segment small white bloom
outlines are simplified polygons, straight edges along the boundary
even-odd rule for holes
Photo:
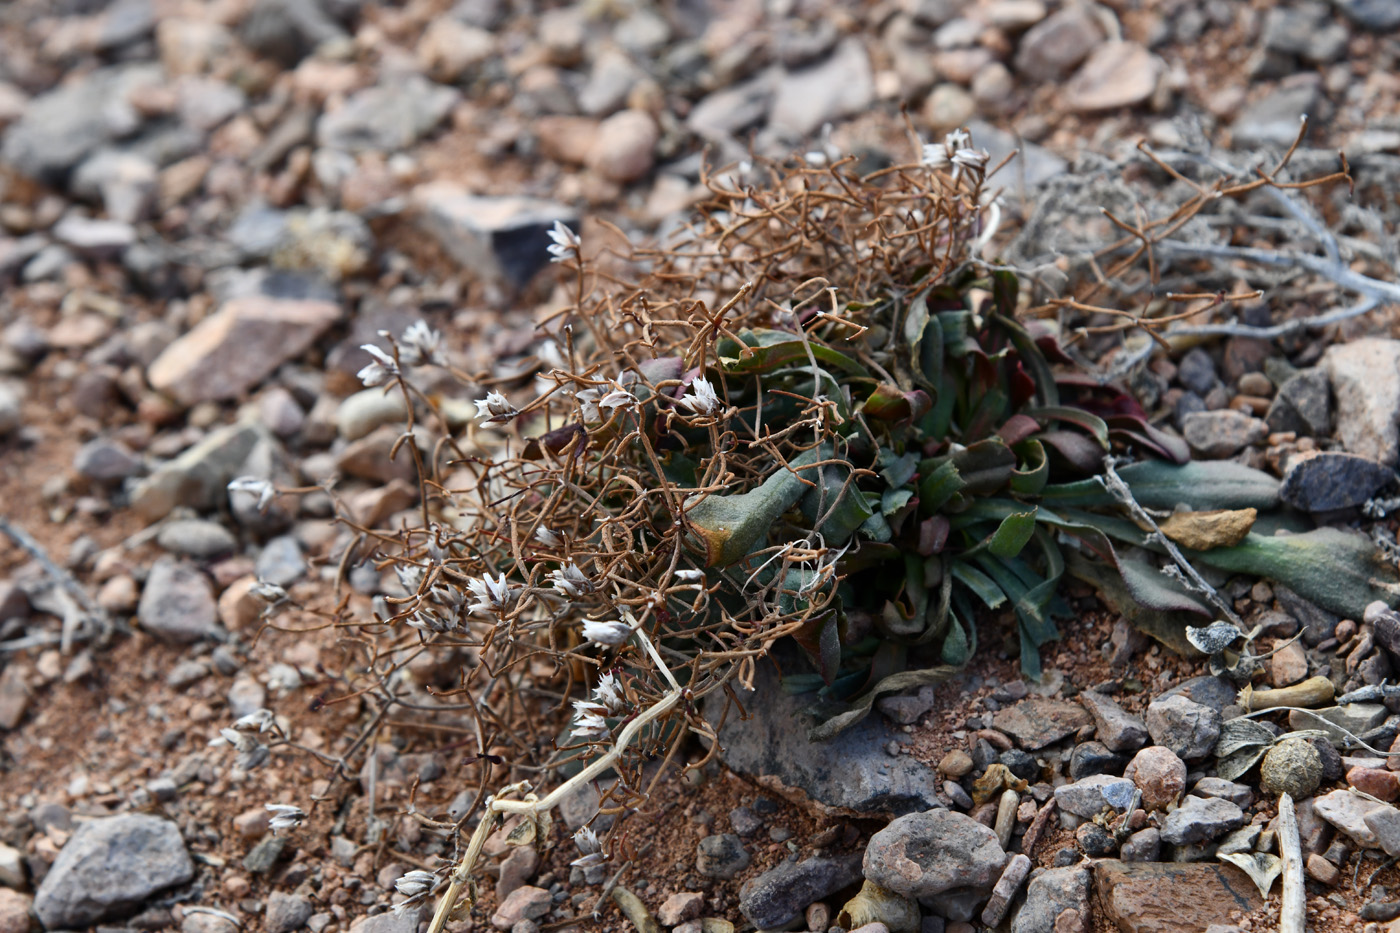
[[[574,704],[576,715],[572,729],[573,735],[586,740],[593,740],[605,738],[610,734],[604,717],[607,711],[605,707],[595,702],[584,700],[575,700]]]
[[[415,898],[430,891],[436,881],[436,876],[432,873],[418,868],[400,877],[395,883],[395,887],[398,892],[409,898]]]
[[[502,393],[492,390],[485,398],[474,401],[478,408],[477,417],[482,418],[488,423],[508,420],[520,413]]]
[[[985,172],[990,153],[985,150],[977,150],[969,148],[957,149],[951,158],[954,167],[952,174],[953,180],[956,182],[964,170],[980,179]]]
[[[414,594],[418,592],[425,575],[425,569],[417,565],[396,564],[394,570],[400,584],[407,594]]]
[[[561,568],[550,572],[548,576],[554,589],[566,597],[577,597],[592,592],[593,586],[587,577],[576,564],[570,562]]]
[[[696,569],[681,569],[675,571],[675,577],[684,582],[698,582],[703,581],[705,576],[703,571]]]
[[[220,728],[220,734],[222,741],[216,739],[210,742],[211,745],[229,744],[238,752],[242,752],[252,749],[257,743],[255,739],[231,728]]]
[[[600,398],[597,403],[600,408],[608,408],[614,410],[623,407],[634,407],[638,401],[633,394],[621,388],[617,388]]]
[[[580,406],[584,422],[595,422],[601,420],[601,416],[598,405],[600,393],[596,387],[576,392],[575,397]]]
[[[270,709],[261,708],[251,713],[246,715],[235,721],[232,728],[235,730],[265,732],[274,725],[274,715]]]
[[[585,639],[607,647],[616,647],[626,642],[632,633],[631,627],[622,622],[585,620],[582,627],[582,634]]]
[[[378,347],[372,344],[365,344],[360,347],[370,354],[375,360],[357,372],[357,376],[366,387],[374,387],[382,385],[393,376],[397,376],[399,372],[398,366],[393,357]]]
[[[722,404],[712,384],[704,376],[694,380],[691,386],[693,392],[683,395],[677,403],[696,414],[713,415],[721,409]]]
[[[302,809],[294,805],[278,804],[267,804],[264,808],[273,814],[268,824],[276,836],[281,830],[294,828],[298,826],[306,819],[307,815]]]
[[[442,333],[429,327],[425,321],[419,320],[405,330],[400,340],[401,349],[400,356],[404,363],[411,365],[423,365],[427,364],[442,365],[445,361],[441,351]]]
[[[561,221],[556,220],[552,228],[547,232],[553,243],[546,249],[551,257],[551,262],[562,262],[578,254],[581,247],[581,240],[579,236]]]
[[[541,525],[536,528],[534,535],[537,542],[548,547],[557,547],[563,545],[563,540],[561,536],[545,526]]]
[[[615,676],[608,672],[601,675],[593,693],[594,698],[605,706],[610,713],[619,713],[625,706],[626,701],[620,684]]]
[[[284,588],[278,585],[259,579],[249,589],[250,594],[269,603],[274,603],[287,598],[288,594]]]
[[[506,574],[503,572],[493,579],[489,574],[481,578],[468,579],[467,586],[476,599],[470,606],[470,611],[487,614],[506,610],[515,599],[515,589],[508,584]]]
[[[602,850],[601,842],[591,827],[581,827],[573,836],[574,842],[581,856],[571,862],[571,866],[585,868],[605,862],[606,857]]]
[[[946,166],[950,161],[948,153],[942,144],[932,143],[923,146],[921,163],[925,166],[933,168],[940,168]]]
[[[226,487],[229,492],[244,492],[257,496],[257,508],[259,512],[264,512],[275,495],[275,489],[270,481],[252,476],[243,476],[230,481]]]

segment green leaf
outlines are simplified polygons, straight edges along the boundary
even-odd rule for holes
[[[1208,618],[1215,614],[1213,610],[1188,591],[1180,582],[1163,574],[1155,565],[1119,556],[1118,569],[1129,592],[1137,603],[1149,609],[1164,612],[1187,612]]]
[[[1081,428],[1097,441],[1105,451],[1109,449],[1108,427],[1103,419],[1083,409],[1050,405],[1025,410],[1024,414],[1042,421],[1062,421]]]
[[[951,571],[953,578],[968,588],[990,609],[997,609],[1006,602],[1006,596],[991,578],[964,561],[959,560],[952,563]]]
[[[927,319],[922,331],[922,337],[912,349],[911,358],[918,361],[918,373],[915,378],[921,377],[927,388],[936,389],[941,386],[944,363],[945,345],[942,325],[938,317],[927,315],[927,296],[922,294],[915,304],[922,302]]]
[[[866,494],[858,488],[851,476],[853,469],[847,464],[832,463],[813,471],[808,471],[804,477],[817,483],[817,488],[808,488],[800,500],[802,510],[815,529],[822,533],[828,545],[839,547],[845,544],[856,530],[874,515],[875,511],[867,501]],[[824,459],[832,458],[832,445],[823,443]]]
[[[961,477],[957,468],[950,460],[946,460],[921,478],[919,485],[920,509],[923,514],[930,515],[935,513],[945,505],[952,496],[962,491],[966,484]]]
[[[1184,551],[1189,560],[1229,572],[1261,576],[1282,583],[1306,599],[1332,612],[1351,618],[1361,617],[1369,603],[1380,599],[1393,607],[1400,596],[1400,579],[1395,568],[1366,536],[1360,533],[1333,527],[1323,527],[1301,534],[1266,537],[1250,532],[1238,546],[1201,552]]]
[[[1016,454],[997,438],[987,438],[951,454],[951,462],[956,466],[967,493],[971,495],[985,495],[998,491],[1008,484],[1016,466]]]
[[[941,658],[945,664],[961,667],[970,659],[971,650],[967,635],[955,612],[949,612],[947,632],[941,650]]]
[[[872,392],[863,405],[862,411],[867,415],[878,420],[892,422],[902,422],[920,419],[932,409],[932,401],[928,394],[921,389],[905,392],[893,385],[881,384]]]
[[[786,365],[808,361],[808,349],[817,361],[858,376],[869,378],[869,372],[859,362],[811,338],[804,340],[787,331],[767,329],[746,329],[738,334],[742,344],[729,337],[719,339],[716,348],[722,367],[727,373],[742,374],[756,374],[767,373]]]
[[[892,490],[906,485],[916,475],[920,459],[917,453],[910,452],[897,456],[887,448],[881,448],[876,455],[876,464],[880,472],[881,477]]]
[[[1094,587],[1111,609],[1123,617],[1130,625],[1159,642],[1179,655],[1186,657],[1199,657],[1199,653],[1187,640],[1185,633],[1186,627],[1198,625],[1200,618],[1197,614],[1180,611],[1166,612],[1149,609],[1138,603],[1123,580],[1115,565],[1104,561],[1092,560],[1075,551],[1069,551],[1066,561],[1068,572]]]
[[[1039,440],[1031,439],[1024,441],[1015,448],[1025,468],[1013,471],[1010,483],[1011,490],[1019,495],[1033,496],[1038,495],[1046,485],[1050,474],[1049,462],[1043,446]]]
[[[1234,509],[1254,508],[1264,511],[1278,504],[1279,481],[1265,473],[1231,461],[1193,461],[1182,466],[1153,460],[1136,463],[1117,470],[1140,504],[1149,509],[1173,509],[1181,503],[1193,510]],[[1098,480],[1093,478],[1072,483],[1047,486],[1041,495],[1048,503],[1086,508],[1113,506],[1118,504]]]
[[[969,337],[969,333],[972,315],[970,311],[964,310],[941,311],[935,316],[939,323],[943,339],[945,357],[960,357],[965,355],[977,346]]]
[[[907,505],[914,495],[914,490],[900,488],[902,489],[886,489],[882,495],[881,504],[881,514],[888,516],[892,515]]]
[[[1016,557],[1031,539],[1036,526],[1036,511],[1033,507],[1031,511],[1011,514],[1003,520],[988,542],[988,550],[997,557],[1008,558]]]
[[[744,558],[766,538],[773,524],[809,490],[792,469],[780,468],[758,487],[743,494],[724,496],[712,495],[687,507],[685,518],[690,530],[704,548],[707,567],[726,566]],[[830,445],[822,445],[798,456],[790,462],[794,469],[813,464],[831,455]],[[804,478],[814,482],[816,471],[806,470]]]

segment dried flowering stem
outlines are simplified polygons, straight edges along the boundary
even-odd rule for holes
[[[670,687],[669,691],[650,707],[632,718],[616,737],[611,748],[543,798],[538,798],[528,791],[528,783],[512,785],[486,800],[487,812],[479,822],[469,842],[466,852],[450,875],[448,885],[438,902],[428,933],[440,933],[464,888],[468,886],[484,845],[501,816],[517,814],[536,823],[577,788],[590,782],[613,767],[647,725],[669,713],[683,698],[684,692],[644,631],[638,629],[635,634]],[[502,794],[523,791],[524,797],[518,800],[501,799]]]
[[[1290,794],[1284,793],[1279,797],[1278,816],[1278,843],[1283,864],[1282,871],[1282,887],[1279,926],[1279,933],[1304,933],[1306,927],[1304,869],[1297,821],[1294,803]]]

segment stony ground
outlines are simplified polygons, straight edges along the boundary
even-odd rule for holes
[[[1307,112],[1313,151],[1338,150],[1378,177],[1400,177],[1400,7],[1389,0],[1108,0],[924,0],[855,4],[816,0],[604,0],[558,5],[487,0],[11,0],[0,8],[0,466],[0,933],[43,929],[416,933],[426,917],[394,910],[396,879],[451,852],[428,820],[459,818],[478,790],[522,776],[477,755],[465,711],[384,706],[345,687],[366,643],[322,624],[334,608],[369,619],[377,596],[399,592],[336,515],[362,528],[416,519],[412,465],[388,457],[404,407],[359,387],[360,345],[423,320],[445,332],[450,359],[477,384],[431,387],[459,410],[482,382],[529,372],[538,321],[567,301],[546,262],[544,228],[560,219],[580,230],[587,250],[664,231],[703,194],[702,166],[797,150],[909,158],[909,129],[927,141],[966,124],[994,156],[1023,149],[1005,172],[1012,220],[1032,210],[1037,184],[1065,176],[1090,152],[1119,156],[1142,138],[1168,149],[1202,137],[1236,154],[1288,147]],[[1004,651],[1006,621],[988,620],[974,670],[954,684],[881,702],[881,716],[817,754],[796,740],[786,700],[751,704],[754,720],[726,724],[724,761],[661,784],[629,833],[623,870],[569,868],[573,852],[487,847],[495,862],[473,915],[448,929],[630,929],[607,891],[616,883],[682,933],[742,928],[844,929],[878,919],[891,930],[1168,931],[1274,928],[1279,906],[1226,858],[1273,851],[1277,790],[1299,797],[1312,929],[1376,932],[1400,915],[1400,770],[1337,733],[1291,745],[1235,782],[1217,776],[1221,726],[1241,713],[1233,685],[1149,642],[1080,588],[1073,636],[1047,649],[1043,684],[1025,684]],[[1287,478],[1295,507],[1393,539],[1394,523],[1357,513],[1392,481],[1400,449],[1400,348],[1392,309],[1298,340],[1216,339],[1156,357],[1141,380],[1156,415],[1205,457],[1238,458]],[[1400,660],[1400,615],[1337,619],[1280,587],[1230,580],[1226,593],[1273,648],[1259,687],[1326,678],[1339,691],[1381,683]],[[261,767],[212,742],[238,718],[270,708],[288,739]],[[1395,699],[1330,707],[1324,715],[1384,753],[1398,740]],[[1377,219],[1357,267],[1394,281],[1395,187],[1369,202]],[[1329,285],[1304,280],[1274,289],[1255,317],[1327,311],[1338,303]],[[865,877],[909,898],[879,914],[836,916]],[[266,512],[226,483],[246,474],[321,492],[280,496]],[[257,580],[287,587],[298,607],[260,629]],[[451,661],[413,667],[411,692],[452,685]],[[308,810],[302,825],[271,833],[269,803]],[[1264,727],[1273,735],[1315,723],[1280,713]],[[581,798],[562,813],[571,828],[592,812]],[[541,681],[538,712],[558,701]]]

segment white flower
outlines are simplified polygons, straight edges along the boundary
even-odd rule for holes
[[[561,568],[550,572],[549,578],[554,589],[566,597],[576,597],[587,594],[593,590],[592,584],[576,564],[570,562]]]
[[[233,723],[233,730],[264,732],[274,724],[274,715],[270,709],[261,708],[240,718]]]
[[[699,582],[704,580],[704,572],[697,569],[681,569],[675,571],[675,577],[679,580],[686,582]]]
[[[612,713],[619,713],[625,706],[626,701],[620,684],[612,673],[608,672],[601,675],[593,693],[594,698],[601,703]]]
[[[621,407],[631,407],[636,405],[638,401],[634,395],[623,389],[617,388],[600,398],[597,403],[599,407],[615,410]]]
[[[478,409],[476,417],[483,418],[488,423],[506,421],[520,413],[502,393],[493,390],[489,392],[486,397],[475,401]]]
[[[267,804],[264,808],[274,814],[269,821],[269,826],[275,835],[284,829],[289,829],[297,827],[306,819],[307,815],[302,809],[294,805],[278,804]]]
[[[576,715],[572,730],[574,735],[585,740],[591,740],[605,738],[610,734],[604,717],[607,712],[606,708],[600,704],[586,700],[574,700]]]
[[[252,476],[243,476],[230,481],[226,487],[229,492],[245,492],[257,496],[257,508],[259,512],[264,512],[275,495],[275,489],[270,481]]]
[[[374,387],[382,385],[389,380],[391,376],[396,376],[399,372],[398,366],[393,357],[373,344],[365,344],[360,347],[370,354],[375,360],[357,372],[357,376],[366,387]]]
[[[989,156],[988,151],[968,148],[957,149],[951,158],[954,167],[952,174],[955,183],[964,169],[980,178],[985,172]]]
[[[626,642],[632,633],[631,627],[622,622],[585,620],[582,627],[582,634],[585,639],[607,647],[616,647]]]
[[[694,394],[686,393],[677,403],[696,414],[713,415],[719,411],[722,404],[712,384],[704,376],[694,380],[691,386]]]
[[[941,144],[928,144],[923,147],[921,164],[933,168],[945,168],[952,165],[952,179],[955,184],[964,172],[980,177],[985,171],[989,156],[986,150],[972,148],[971,134],[964,130],[958,130],[948,134]]]
[[[536,528],[534,536],[537,542],[548,547],[557,547],[563,545],[563,540],[561,536],[545,526],[541,525]]]
[[[552,258],[551,262],[562,262],[578,254],[581,247],[581,240],[579,236],[561,221],[556,220],[552,228],[547,232],[553,243],[546,249]]]
[[[942,144],[932,143],[923,146],[921,163],[925,166],[933,168],[940,168],[946,166],[950,161],[948,153]]]
[[[442,333],[429,327],[425,321],[419,320],[406,329],[400,339],[401,348],[400,357],[407,365],[422,365],[427,364],[442,365],[445,361],[441,351]]]
[[[580,406],[584,422],[593,422],[601,420],[598,404],[600,393],[596,387],[576,392],[575,397]]]
[[[395,882],[395,887],[398,892],[409,898],[415,898],[430,891],[436,880],[436,876],[432,873],[421,869],[417,869],[407,873]]]
[[[232,745],[237,755],[234,765],[245,771],[250,771],[267,761],[270,753],[268,748],[249,735],[229,728],[224,728],[219,731],[223,741],[216,739],[209,744],[213,745],[226,743]]]
[[[582,856],[570,862],[571,866],[586,868],[603,862],[607,859],[602,850],[601,842],[592,828],[586,826],[580,828],[573,836],[574,843]]]
[[[488,613],[506,610],[515,599],[515,589],[509,586],[505,572],[493,579],[489,574],[479,579],[468,579],[467,586],[476,598],[469,608],[473,612]]]
[[[274,603],[286,598],[288,595],[285,589],[279,585],[259,579],[248,589],[250,594],[269,603]]]

